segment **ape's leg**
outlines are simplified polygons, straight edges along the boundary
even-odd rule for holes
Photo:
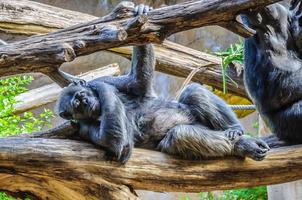
[[[179,102],[184,104],[188,106],[192,113],[198,121],[198,122],[212,130],[224,131],[226,136],[228,136],[231,140],[243,134],[243,128],[235,114],[231,109],[224,101],[214,94],[199,84],[194,83],[187,86],[180,96]]]
[[[167,135],[159,142],[158,149],[164,152],[174,155],[179,155],[186,158],[191,159],[211,157],[222,157],[227,155],[231,155],[233,145],[229,139],[222,132],[212,131],[205,127],[198,125],[177,125],[167,133]]]
[[[100,146],[106,148],[107,156],[113,159],[123,163],[127,161],[130,157],[133,146],[133,130],[131,127],[128,117],[127,117],[125,108],[122,102],[119,98],[117,94],[116,88],[112,86],[105,83],[99,83],[94,86],[96,87],[95,91],[97,94],[100,101],[101,109],[100,125],[98,125],[98,128],[92,127],[90,130],[89,135],[93,143]]]
[[[242,136],[237,140],[231,141],[226,137],[222,131],[214,131],[210,130],[203,126],[199,125],[177,125],[169,131],[165,137],[161,140],[157,148],[161,151],[169,154],[176,155],[189,159],[197,159],[211,157],[222,157],[232,155],[243,157],[249,157],[255,160],[262,160],[265,156],[269,148],[260,140],[248,137]]]

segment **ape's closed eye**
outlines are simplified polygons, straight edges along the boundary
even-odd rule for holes
[[[59,115],[61,117],[64,119],[72,119],[72,115],[70,113],[63,111],[65,112],[60,112]]]

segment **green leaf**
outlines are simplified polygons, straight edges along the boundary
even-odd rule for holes
[[[240,43],[232,44],[231,43],[230,47],[223,52],[216,52],[215,55],[220,56],[222,59],[222,68],[221,66],[222,73],[223,91],[224,94],[227,93],[227,81],[229,81],[238,86],[239,85],[227,75],[227,71],[228,67],[231,63],[235,61],[240,63],[242,64],[244,60],[244,48],[243,41],[240,41]]]
[[[26,112],[21,115],[14,115],[14,106],[17,102],[15,99],[16,96],[28,90],[26,87],[32,82],[33,78],[32,76],[22,75],[24,76],[15,76],[3,79],[0,79],[0,137],[3,137],[16,134],[24,133],[28,133],[40,130],[45,127],[51,127],[51,120],[54,116],[51,110],[45,109],[43,112],[36,116],[31,112]]]

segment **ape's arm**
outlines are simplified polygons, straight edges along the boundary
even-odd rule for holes
[[[301,0],[292,0],[290,10],[279,4],[275,4],[259,10],[252,11],[247,13],[248,25],[257,31],[257,34],[245,41],[245,85],[259,112],[266,123],[274,134],[284,141],[291,143],[302,143],[302,113],[301,109],[302,105],[302,47],[301,38],[302,4]],[[275,146],[276,141],[272,141],[271,145]]]
[[[97,94],[100,101],[101,109],[101,116],[99,120],[98,119],[99,123],[91,127],[89,131],[89,136],[93,143],[105,148],[108,156],[112,159],[116,160],[123,163],[129,159],[133,145],[133,135],[131,127],[129,125],[129,121],[126,115],[126,111],[123,104],[119,98],[116,93],[116,88],[108,84],[101,82],[93,84],[92,88]]]
[[[152,96],[152,80],[154,71],[155,63],[154,52],[152,44],[146,44],[148,45],[136,46],[133,47],[132,60],[130,73],[126,75],[117,77],[104,77],[93,80],[99,82],[105,82],[116,87],[119,91],[128,94],[138,96]],[[135,8],[135,15],[147,14],[147,13],[154,8],[141,4]]]
[[[154,70],[155,62],[154,55],[154,51],[152,45],[148,44],[149,45],[137,46],[133,47],[132,61],[130,73],[126,75],[115,77],[109,76],[111,77],[105,77],[97,78],[91,82],[104,82],[114,86],[116,88],[121,92],[132,95],[139,96],[152,96],[152,81]]]
[[[150,44],[143,46],[137,46],[133,48],[132,61],[131,66],[131,70],[129,76],[130,76],[132,80],[132,84],[131,86],[133,91],[132,92],[137,95],[152,95],[152,82],[154,71],[155,63],[153,46]]]

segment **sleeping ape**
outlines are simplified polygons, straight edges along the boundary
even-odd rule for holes
[[[58,113],[62,118],[76,121],[79,126],[79,132],[82,137],[89,140],[106,151],[106,158],[124,163],[129,159],[133,146],[154,149],[174,155],[189,159],[198,159],[210,157],[219,157],[233,155],[243,157],[250,157],[255,160],[262,160],[269,149],[265,142],[259,139],[243,136],[243,128],[233,112],[224,101],[199,84],[194,83],[185,88],[177,102],[158,98],[154,93],[152,86],[155,62],[152,44],[134,47],[133,51],[131,67],[129,74],[116,77],[103,77],[87,82],[82,80],[74,82],[64,89],[58,101]],[[139,9],[136,9],[138,14],[148,12],[148,7],[140,5]]]
[[[256,35],[246,40],[245,45],[245,84],[260,114],[276,136],[287,143],[293,144],[302,143],[302,48],[302,0],[292,0],[289,10],[280,4],[275,4],[257,11],[248,12],[243,18],[245,22],[248,26],[257,31]],[[270,146],[276,146],[281,144],[279,140],[267,140]]]

